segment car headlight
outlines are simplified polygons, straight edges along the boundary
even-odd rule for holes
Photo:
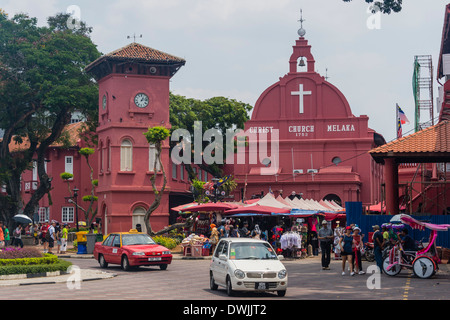
[[[163,251],[162,254],[166,255],[171,254],[171,251]]]
[[[143,252],[133,252],[132,255],[135,256],[142,256],[146,254]]]
[[[282,279],[286,277],[287,273],[287,272],[286,270],[282,270],[278,272],[278,278]]]
[[[241,279],[245,278],[245,274],[242,270],[238,269],[237,270],[236,269],[234,273],[236,277],[236,278]]]

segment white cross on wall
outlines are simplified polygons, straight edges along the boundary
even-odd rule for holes
[[[304,96],[306,95],[310,95],[313,93],[310,91],[304,91],[303,84],[300,84],[299,87],[299,91],[295,91],[291,92],[291,95],[298,95],[299,97],[299,113],[302,114],[304,113]]]

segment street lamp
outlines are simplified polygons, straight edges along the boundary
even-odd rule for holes
[[[76,220],[76,224],[77,232],[79,231],[79,227],[78,214],[78,208],[77,201],[78,193],[79,189],[75,186],[73,190],[73,195],[75,202],[75,210]]]

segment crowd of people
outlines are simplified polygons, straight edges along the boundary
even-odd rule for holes
[[[24,244],[23,243],[22,236],[26,234],[33,237],[35,245],[43,245],[44,253],[48,253],[53,254],[53,249],[56,245],[57,254],[62,254],[66,253],[69,227],[66,223],[62,225],[55,221],[50,222],[48,220],[41,224],[31,224],[24,227],[22,224],[18,224],[11,234],[7,226],[0,221],[0,246],[3,247],[11,247],[10,246],[23,248]]]

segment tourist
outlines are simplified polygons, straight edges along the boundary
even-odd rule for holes
[[[0,221],[0,246],[1,248],[4,244],[4,238],[3,223],[4,222]]]
[[[345,273],[345,265],[348,259],[348,262],[351,269],[351,271],[350,275],[352,276],[356,273],[354,273],[352,257],[353,239],[352,232],[352,228],[349,226],[347,226],[344,234],[341,236],[339,244],[341,250],[342,264],[342,274],[344,277]]]
[[[63,228],[61,232],[62,233],[61,238],[61,247],[60,254],[65,254],[67,250],[68,232],[68,228],[67,224],[64,224]]]
[[[4,239],[4,246],[7,247],[10,245],[10,233],[8,228],[5,224],[4,226],[4,231],[3,229]]]
[[[261,239],[261,236],[262,232],[258,224],[255,224],[255,228],[253,229],[252,234],[251,233],[252,238],[257,239]]]
[[[405,228],[401,230],[400,235],[401,242],[403,250],[406,251],[417,251],[417,246],[415,241],[408,233],[408,229]]]
[[[48,222],[48,220],[45,220],[43,225],[42,226],[40,232],[41,230],[41,242],[43,245],[43,250],[45,254],[48,250],[48,241],[46,235],[48,231],[49,227]]]
[[[250,237],[251,232],[250,231],[248,228],[249,227],[248,222],[244,222],[243,225],[243,227],[239,229],[239,233],[240,237]]]
[[[55,229],[55,234],[57,246],[57,254],[61,253],[60,252],[60,249],[62,244],[61,240],[62,236],[62,231],[61,227],[59,223],[57,223]]]
[[[49,227],[47,232],[49,233],[49,236],[47,236],[48,242],[48,253],[53,254],[52,249],[54,246],[54,245],[56,238],[56,229],[55,231],[56,222],[54,221],[52,221],[52,223]]]
[[[211,232],[209,243],[211,244],[211,249],[210,247],[211,252],[214,252],[215,247],[219,240],[219,233],[218,229],[217,229],[215,224],[210,224]]]
[[[330,265],[331,255],[331,249],[332,241],[334,237],[333,232],[329,227],[328,229],[328,224],[326,220],[323,220],[322,225],[323,227],[319,230],[318,235],[318,239],[320,243],[320,245],[322,256],[321,262],[323,271],[324,270],[330,270],[329,265]]]
[[[20,223],[15,230],[14,233],[14,246],[16,247],[21,246],[19,247],[23,248],[23,242],[21,237],[22,235],[22,226]]]
[[[383,258],[382,253],[383,245],[383,236],[378,225],[377,225],[372,226],[372,227],[374,231],[373,237],[374,249],[374,254],[376,262],[376,264],[379,268],[379,272],[382,273],[383,269]]]
[[[343,234],[344,233],[344,229],[340,226],[340,222],[339,219],[336,223],[336,226],[334,230],[334,244],[333,242],[334,247],[335,259],[336,260],[340,258],[340,248],[339,244],[340,238]]]
[[[361,252],[363,245],[363,235],[360,234],[361,230],[360,228],[356,226],[353,230],[353,242],[354,246],[352,259],[357,273],[361,275],[366,273],[363,270],[362,265]]]
[[[238,227],[237,225],[236,228],[232,225],[230,225],[229,228],[229,237],[239,237],[239,233],[237,229]]]
[[[227,237],[227,233],[225,227],[225,222],[223,219],[220,223],[220,225],[218,229],[219,239],[219,240],[223,238]]]

